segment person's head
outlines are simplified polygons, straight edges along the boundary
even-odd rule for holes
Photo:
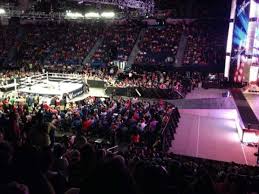
[[[80,152],[77,150],[73,150],[71,154],[71,161],[74,162],[79,162],[80,160]]]
[[[80,149],[86,145],[87,144],[87,140],[86,137],[82,136],[78,136],[74,139],[75,141],[74,142],[74,146],[76,149]]]
[[[56,144],[55,146],[54,144],[54,148],[53,153],[55,158],[57,159],[61,157],[65,152],[65,148],[60,144]]]

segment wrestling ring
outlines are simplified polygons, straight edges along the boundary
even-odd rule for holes
[[[18,94],[19,95],[35,95],[45,97],[51,97],[56,96],[60,98],[64,97],[65,96],[69,98],[70,100],[87,92],[88,88],[87,84],[82,75],[76,74],[51,73],[41,73],[43,74],[38,74],[23,78],[17,79],[15,79],[13,85],[14,85],[14,89]]]

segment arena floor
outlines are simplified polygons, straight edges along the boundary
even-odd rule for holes
[[[234,119],[237,111],[228,105],[225,109],[213,109],[214,106],[211,107],[205,106],[198,108],[192,106],[189,108],[180,109],[181,119],[172,146],[170,150],[176,154],[191,156],[209,159],[223,161],[240,163],[241,164],[256,165],[256,158],[254,155],[258,148],[248,146],[240,143],[237,132]],[[199,88],[188,94],[185,100],[189,100],[194,101],[190,104],[195,103],[195,99],[205,100],[210,99],[211,101],[222,98],[222,93],[226,92],[226,90],[220,90],[212,89],[206,90]],[[83,100],[85,97],[90,96],[107,97],[104,90],[99,88],[90,88],[89,93],[77,97],[72,100],[73,101]],[[251,98],[248,101],[252,103],[254,102]],[[198,103],[196,107],[199,107]]]
[[[233,106],[228,106],[224,109],[209,109],[205,106],[201,107],[201,109],[180,109],[181,118],[173,144],[170,150],[175,153],[178,154],[203,158],[215,160],[240,163],[241,164],[256,165],[256,158],[254,155],[258,148],[248,146],[240,142],[237,132],[234,119],[237,113]],[[218,99],[222,98],[222,93],[226,92],[226,90],[211,89],[207,90],[200,88],[188,94],[186,100],[201,99]],[[104,89],[94,88],[90,88],[89,93],[84,96],[77,97],[73,100],[78,100],[87,96],[98,96],[106,97]]]
[[[234,119],[236,113],[236,109],[180,109],[181,118],[173,144],[170,150],[175,153],[178,154],[203,158],[222,161],[233,162],[250,165],[256,165],[256,158],[254,154],[257,150],[257,148],[241,144],[237,132]],[[219,97],[223,90],[214,90],[214,93],[209,90],[198,89],[187,96],[187,99],[206,98],[208,93],[210,98]]]

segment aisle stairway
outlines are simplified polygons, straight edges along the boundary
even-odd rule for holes
[[[139,34],[136,42],[133,48],[129,57],[127,65],[128,64],[130,67],[134,62],[136,57],[139,51],[139,49],[138,45],[140,41],[142,41],[145,31],[145,28],[142,28]]]
[[[101,37],[97,40],[95,44],[86,57],[83,62],[83,64],[90,63],[91,62],[91,58],[92,58],[96,51],[103,42],[104,38],[103,36]]]
[[[185,34],[182,34],[181,37],[179,44],[178,50],[176,56],[175,67],[181,67],[183,63],[185,49],[186,49],[187,42],[187,38]]]
[[[22,25],[18,24],[10,24],[11,27],[15,29],[16,29],[16,33],[15,38],[13,44],[13,46],[9,49],[7,58],[5,59],[4,64],[12,64],[12,66],[18,65],[15,63],[17,62],[18,50],[21,45],[24,38],[26,34]]]

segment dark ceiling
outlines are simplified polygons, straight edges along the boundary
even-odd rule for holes
[[[229,15],[231,4],[231,0],[155,0],[156,10],[160,10],[171,9],[180,17],[196,17],[196,15],[208,16],[215,17],[229,17]],[[120,9],[117,7],[108,5],[104,5],[85,3],[79,4],[73,0],[0,0],[0,3],[12,3],[23,8],[27,8],[28,7],[32,8],[36,11],[45,11],[43,12],[58,11],[73,10],[85,12],[87,11],[104,10],[110,10],[117,11]]]

